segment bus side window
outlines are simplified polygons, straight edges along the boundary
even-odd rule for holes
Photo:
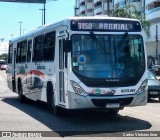
[[[27,51],[27,40],[26,40],[22,42],[21,43],[21,62],[26,62],[26,59],[27,55],[26,57]]]
[[[16,63],[20,63],[21,61],[21,43],[19,43],[21,42],[17,43],[17,52],[16,59]]]
[[[31,54],[32,44],[32,40],[30,40],[28,41],[27,52],[27,62],[30,62],[31,60]]]
[[[44,61],[53,61],[54,60],[55,52],[55,32],[56,31],[45,34],[45,38],[44,49]]]
[[[9,47],[8,60],[8,64],[12,63],[12,58],[13,48],[13,44],[10,44]]]
[[[39,35],[41,36],[37,36],[35,39],[34,50],[34,61],[43,61],[44,59],[44,35]]]

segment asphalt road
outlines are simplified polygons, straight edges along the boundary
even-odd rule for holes
[[[31,132],[38,131],[44,133],[45,136],[54,136],[62,138],[64,137],[67,139],[74,139],[76,136],[78,140],[79,139],[86,137],[86,138],[97,139],[99,138],[103,140],[107,137],[111,137],[113,139],[124,139],[127,135],[132,139],[135,139],[135,137],[130,137],[130,135],[136,135],[137,130],[139,135],[147,133],[146,135],[148,139],[154,139],[152,138],[159,139],[160,137],[160,102],[158,102],[158,99],[152,100],[146,106],[134,107],[127,107],[123,110],[119,112],[118,116],[111,116],[104,112],[87,110],[70,112],[62,117],[55,117],[45,103],[29,101],[28,103],[19,103],[17,94],[12,92],[7,86],[6,81],[6,75],[5,71],[0,71],[0,132],[16,131],[27,131]],[[151,133],[150,132],[154,133],[152,137],[148,136],[147,135]],[[139,136],[143,139],[145,136]],[[0,137],[2,134],[0,133]],[[152,132],[157,131],[159,132]]]

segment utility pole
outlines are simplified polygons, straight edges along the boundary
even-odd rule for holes
[[[43,9],[38,9],[42,11],[42,27],[43,25],[43,16],[44,12],[43,14]]]
[[[14,34],[10,34],[11,38],[12,40],[14,35]]]
[[[46,21],[46,7],[45,9],[46,4],[46,0],[45,0],[43,4],[43,10],[44,20],[43,25],[45,25]],[[50,0],[53,1],[58,1],[56,0]]]
[[[74,10],[74,14],[75,16],[79,16],[79,10],[78,5],[78,3],[79,5],[78,0],[76,0]]]
[[[24,22],[20,21],[18,22],[20,25],[20,37],[21,35],[21,24]]]
[[[158,63],[158,25],[156,25],[156,60]]]
[[[46,2],[44,2],[44,6],[43,10],[44,14],[44,26],[45,24],[45,9],[46,11],[45,6]]]
[[[23,29],[23,35],[25,30],[26,29]]]

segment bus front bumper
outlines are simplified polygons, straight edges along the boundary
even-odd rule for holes
[[[138,106],[142,106],[147,104],[147,96],[148,92],[146,90],[144,93],[136,94],[137,93],[130,95],[122,95],[106,96],[102,95],[104,96],[95,95],[97,96],[84,96],[76,94],[72,92],[68,92],[68,109],[81,109],[98,108],[120,108],[125,107]]]

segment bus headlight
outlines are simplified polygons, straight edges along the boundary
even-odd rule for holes
[[[81,95],[86,96],[87,94],[85,90],[76,82],[71,80],[71,82],[70,80],[73,90],[74,88],[75,93]]]
[[[145,91],[148,84],[148,80],[146,80],[148,79],[144,80],[139,88],[136,93],[143,93]]]

